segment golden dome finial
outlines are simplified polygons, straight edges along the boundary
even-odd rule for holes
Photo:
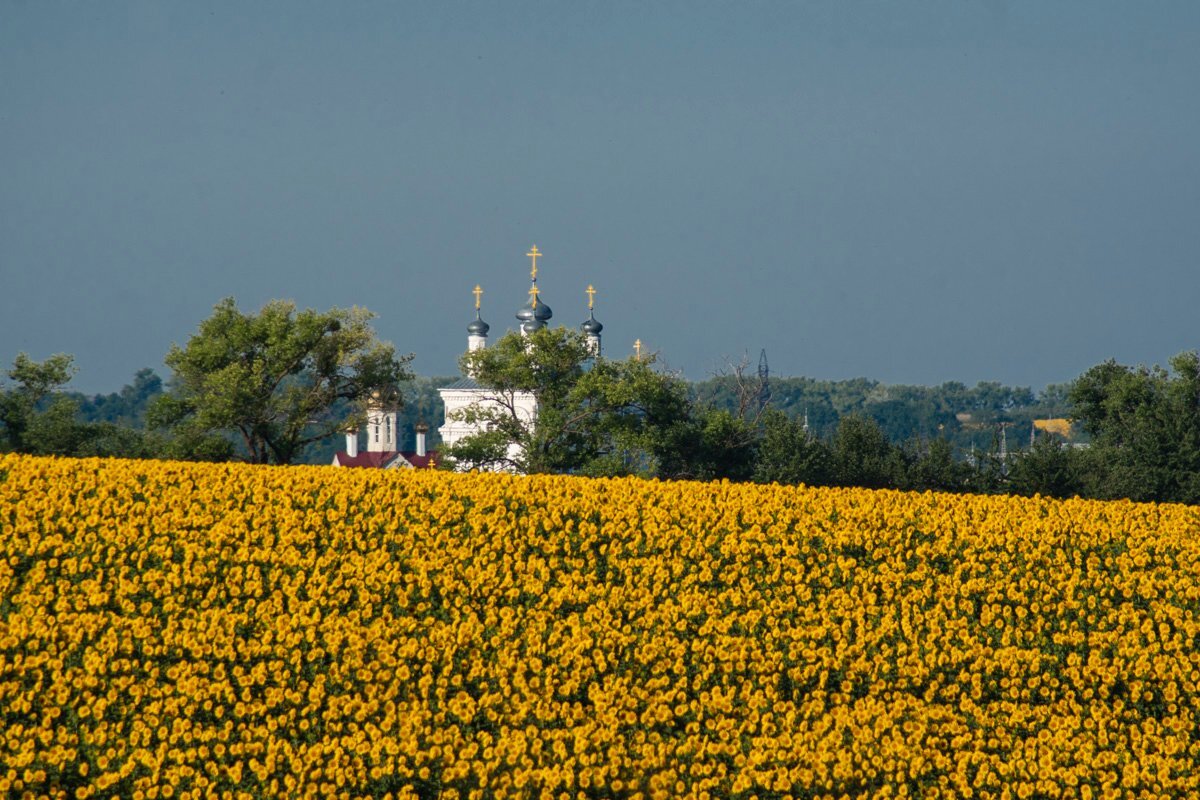
[[[531,258],[531,279],[536,281],[537,277],[537,259],[542,255],[535,244],[533,245],[530,252],[529,251],[526,255]]]

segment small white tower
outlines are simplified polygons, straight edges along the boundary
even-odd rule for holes
[[[374,393],[367,411],[367,452],[394,452],[398,449],[396,445],[396,436],[397,413],[395,409],[386,409],[378,393]]]
[[[490,326],[481,319],[480,311],[482,288],[478,285],[474,288],[476,317],[468,326],[468,353],[486,347],[488,333]]]
[[[589,317],[580,326],[587,339],[587,344],[594,359],[601,355],[601,332],[604,326],[594,318],[594,296],[596,291],[590,283],[587,289]]]

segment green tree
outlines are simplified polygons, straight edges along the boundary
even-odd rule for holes
[[[1170,359],[1170,371],[1159,367],[1127,367],[1110,360],[1087,371],[1073,385],[1070,392],[1075,418],[1093,438],[1090,457],[1093,491],[1101,497],[1125,497],[1136,500],[1200,503],[1200,356],[1195,352],[1185,352]]]
[[[5,389],[0,395],[0,424],[5,449],[20,452],[35,452],[38,445],[37,437],[50,434],[57,443],[63,438],[59,431],[51,428],[47,420],[38,425],[38,418],[49,413],[55,423],[73,422],[74,405],[60,396],[60,390],[71,378],[75,372],[72,355],[56,354],[41,362],[34,361],[26,353],[19,353],[7,375],[15,385]],[[36,425],[38,429],[29,430]]]
[[[909,456],[904,487],[911,490],[922,491],[926,490],[955,492],[964,491],[969,485],[971,470],[969,466],[955,459],[953,444],[945,438],[935,438],[923,446],[918,448]]]
[[[751,422],[727,410],[700,405],[683,408],[675,420],[663,430],[657,452],[658,476],[671,479],[744,481],[753,478],[757,456],[758,432]]]
[[[885,434],[873,420],[857,414],[842,417],[832,441],[832,457],[834,478],[838,485],[871,488],[886,488],[898,486],[902,482],[904,468],[902,454],[899,449],[890,444]]]
[[[156,399],[147,415],[151,424],[171,432],[171,454],[179,457],[223,459],[232,455],[231,441],[240,446],[240,455],[251,462],[287,464],[299,458],[307,445],[337,434],[349,424],[362,424],[366,401],[374,396],[392,404],[401,402],[396,386],[408,377],[407,365],[412,356],[397,356],[392,345],[379,342],[369,322],[374,316],[363,308],[297,311],[292,301],[271,301],[256,314],[239,312],[232,297],[224,299],[183,348],[173,345],[164,362],[173,370],[169,393]],[[333,412],[340,400],[354,402],[356,411],[350,420]]]
[[[146,458],[156,456],[162,443],[141,431],[109,422],[89,422],[80,420],[79,396],[65,392],[63,388],[75,372],[73,357],[59,353],[41,362],[34,361],[23,353],[17,356],[7,376],[16,384],[0,393],[0,428],[3,432],[0,448],[38,455],[127,457]]]
[[[1085,492],[1084,459],[1081,452],[1064,444],[1058,437],[1046,434],[1036,441],[1028,451],[1017,455],[1010,467],[1008,478],[1009,491],[1015,494],[1030,496],[1037,494],[1065,499]]]
[[[151,401],[162,393],[163,389],[162,379],[151,369],[143,368],[136,373],[132,382],[124,386],[119,392],[87,396],[80,394],[75,395],[79,403],[79,415],[82,420],[90,422],[109,422],[132,427],[140,427],[144,425],[146,410]]]
[[[458,465],[469,468],[504,468],[526,473],[553,472],[576,472],[588,474],[655,474],[666,436],[665,429],[687,414],[686,385],[678,378],[656,371],[653,358],[617,360],[593,357],[583,334],[560,327],[542,329],[526,336],[511,332],[492,346],[464,354],[460,362],[463,372],[489,391],[486,402],[462,412],[462,420],[478,424],[483,430],[443,450]],[[529,419],[522,411],[522,399],[530,395],[536,404],[536,413]]]
[[[832,481],[832,458],[828,447],[820,440],[810,435],[800,420],[789,417],[778,409],[767,409],[761,417],[762,431],[758,445],[753,477],[756,482],[767,483],[826,485]]]

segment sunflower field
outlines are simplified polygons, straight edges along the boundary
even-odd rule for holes
[[[174,463],[1,456],[0,461],[0,796],[162,798],[845,798],[1147,798],[1200,797],[1200,508],[796,487]]]

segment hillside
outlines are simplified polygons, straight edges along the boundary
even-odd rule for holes
[[[237,796],[474,797],[713,797],[936,796],[1186,797],[1200,794],[1197,693],[1200,682],[1200,511],[1190,507],[729,484],[362,471],[0,456],[0,792],[193,798],[227,790]]]

